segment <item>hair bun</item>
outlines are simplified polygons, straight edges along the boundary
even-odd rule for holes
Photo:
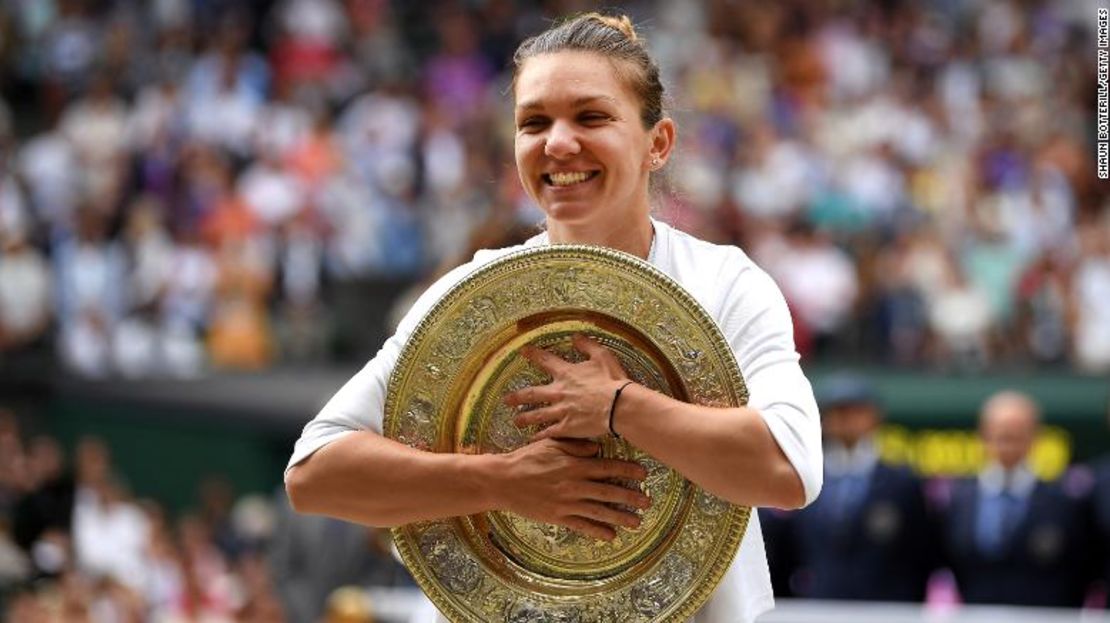
[[[619,16],[605,15],[595,12],[587,15],[587,17],[594,19],[606,26],[622,33],[631,41],[637,41],[638,39],[634,26],[628,16],[623,14]]]

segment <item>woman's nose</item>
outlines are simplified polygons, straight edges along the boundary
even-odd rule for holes
[[[545,145],[545,155],[558,159],[562,159],[577,154],[580,150],[577,134],[572,124],[562,121],[554,121],[550,127]]]

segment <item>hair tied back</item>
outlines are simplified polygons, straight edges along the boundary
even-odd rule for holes
[[[633,24],[627,15],[614,16],[610,15],[604,15],[596,12],[592,12],[585,15],[584,17],[594,19],[606,26],[622,33],[631,41],[639,41]]]

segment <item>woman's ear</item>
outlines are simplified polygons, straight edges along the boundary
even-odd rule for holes
[[[670,117],[665,117],[655,124],[651,131],[651,143],[648,156],[651,164],[649,168],[653,170],[658,169],[665,165],[675,144],[676,138],[676,125]]]

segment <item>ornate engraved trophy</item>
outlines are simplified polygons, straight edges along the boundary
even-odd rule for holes
[[[733,355],[717,326],[695,300],[675,282],[639,258],[601,247],[554,245],[520,251],[483,266],[447,293],[422,320],[404,349],[389,383],[384,422],[384,435],[408,445],[434,452],[503,453],[523,446],[536,430],[519,429],[511,422],[515,411],[501,402],[506,393],[550,380],[518,353],[526,343],[545,348],[573,361],[582,357],[571,345],[572,334],[584,333],[614,351],[631,378],[642,385],[687,402],[717,406],[740,406],[748,395]],[[639,461],[649,469],[642,489],[654,500],[637,529],[619,528],[612,542],[597,541],[561,527],[538,523],[504,511],[411,524],[393,530],[393,537],[405,564],[431,601],[452,621],[586,623],[684,621],[705,603],[731,563],[747,526],[750,508],[732,505],[699,489],[677,473],[622,440],[603,439],[603,456]]]

